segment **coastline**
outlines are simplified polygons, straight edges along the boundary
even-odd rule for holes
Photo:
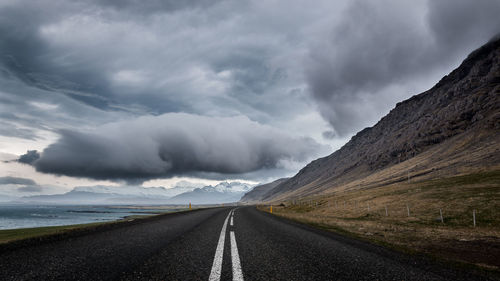
[[[107,230],[131,225],[156,219],[160,217],[186,212],[195,211],[195,209],[191,210],[186,210],[185,208],[166,212],[161,212],[153,214],[137,215],[131,215],[123,217],[119,219],[108,221],[88,223],[56,226],[50,226],[27,228],[6,229],[0,230],[0,250],[14,249],[26,246],[68,238],[72,237],[76,237],[94,232]]]

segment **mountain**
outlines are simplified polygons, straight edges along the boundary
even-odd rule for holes
[[[143,196],[131,194],[102,193],[98,192],[84,191],[75,189],[71,191],[63,194],[28,196],[17,199],[13,202],[20,203],[43,204],[57,204],[80,205],[85,205],[92,204],[90,205],[111,204],[165,204],[170,197],[162,196]]]
[[[431,89],[400,103],[376,124],[357,133],[349,142],[329,156],[315,160],[302,169],[298,174],[267,192],[263,197],[263,201],[273,201],[334,192],[339,189],[369,188],[405,180],[409,177],[421,179],[460,174],[483,169],[499,169],[500,160],[500,36],[470,54],[459,67],[443,78]]]
[[[158,187],[127,186],[104,186],[100,185],[96,186],[85,186],[75,187],[72,191],[77,191],[99,193],[134,196],[141,197],[150,197],[152,198],[157,196],[164,197],[172,197],[182,193],[191,191],[201,186],[197,185],[178,184],[172,188]]]
[[[168,200],[172,197],[182,193],[189,192],[200,186],[200,184],[185,182],[179,182],[173,188],[157,187],[127,186],[105,186],[101,185],[95,186],[82,186],[76,187],[72,190],[63,194],[28,196],[20,198],[11,198],[11,201],[21,203],[56,204],[166,204]]]
[[[241,199],[240,202],[245,203],[252,203],[262,201],[264,195],[268,192],[276,187],[280,184],[288,180],[288,178],[281,178],[270,183],[259,185],[255,187],[250,191],[245,194],[244,195]]]
[[[156,187],[128,186],[84,186],[76,187],[72,190],[63,194],[27,196],[13,200],[12,202],[19,203],[44,204],[97,204],[186,204],[190,203],[197,204],[210,204],[236,202],[240,199],[242,195],[251,190],[251,185],[235,182],[223,182],[214,186],[209,185],[199,188],[200,184],[194,184],[187,182],[181,182],[172,188]]]
[[[202,188],[197,188],[190,192],[183,193],[173,197],[169,201],[169,203],[176,204],[186,204],[190,202],[193,204],[214,204],[223,203],[238,202],[244,194],[253,188],[249,185],[237,182],[223,182],[214,186],[209,185]]]

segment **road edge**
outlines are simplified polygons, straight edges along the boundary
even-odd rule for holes
[[[98,233],[121,228],[140,224],[161,219],[165,217],[183,215],[194,212],[212,208],[201,208],[199,209],[176,211],[139,218],[128,219],[126,218],[102,223],[102,224],[86,226],[83,223],[81,228],[70,229],[55,233],[11,241],[3,243],[0,243],[0,252],[4,252],[16,250],[23,248],[40,245],[83,236],[95,233]],[[221,207],[213,207],[217,209]]]
[[[493,280],[500,281],[500,272],[481,267],[476,265],[454,260],[450,260],[428,254],[428,253],[419,252],[412,249],[363,237],[337,226],[325,225],[320,224],[282,216],[278,214],[259,209],[256,205],[252,205],[255,209],[271,217],[313,232],[322,235],[332,238],[341,239],[345,242],[353,246],[367,247],[386,257],[393,258],[390,254],[395,254],[404,259],[410,258],[416,262],[418,267],[424,268],[431,268],[438,273],[442,273],[448,277],[451,269],[468,275],[474,275],[471,277],[479,277],[483,280]],[[477,280],[475,279],[467,279],[470,280]]]

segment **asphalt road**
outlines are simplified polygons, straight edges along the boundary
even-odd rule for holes
[[[335,234],[318,230],[259,211],[252,207],[208,209],[162,216],[139,223],[101,230],[55,241],[44,242],[38,245],[26,245],[0,252],[0,280],[486,280],[465,271],[447,267],[416,257],[409,256],[367,243]]]

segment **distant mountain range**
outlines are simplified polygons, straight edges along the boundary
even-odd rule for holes
[[[206,186],[202,188],[197,188],[190,192],[186,192],[173,197],[169,201],[170,203],[175,204],[181,204],[184,202],[191,202],[194,204],[210,204],[221,203],[238,202],[245,193],[250,191],[252,187],[248,185],[236,182],[230,183],[224,182],[214,186]]]
[[[375,125],[359,132],[344,146],[330,155],[313,161],[301,170],[293,177],[282,182],[256,187],[255,190],[266,189],[266,193],[253,191],[243,197],[243,202],[249,198],[253,201],[277,201],[331,193],[341,189],[346,190],[375,187],[393,183],[406,181],[409,177],[420,180],[466,173],[487,169],[500,169],[500,37],[497,37],[470,54],[460,66],[442,79],[429,90],[400,103]]]
[[[90,186],[76,187],[72,190],[63,194],[28,196],[11,201],[17,203],[46,204],[66,204],[70,205],[91,204],[184,204],[212,204],[236,202],[247,192],[253,189],[251,185],[238,182],[223,182],[217,185],[211,186],[189,185],[185,183],[172,188],[156,187],[128,186]]]

